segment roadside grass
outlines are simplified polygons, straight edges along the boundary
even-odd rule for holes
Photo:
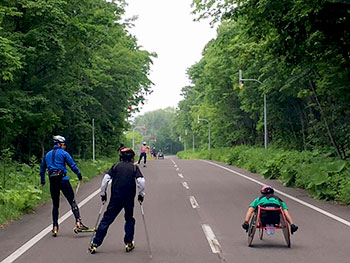
[[[0,189],[0,227],[4,227],[11,221],[20,219],[23,214],[29,213],[33,213],[35,208],[36,207],[50,200],[51,200],[47,175],[46,176],[46,184],[42,187],[40,184],[40,167],[37,162],[29,165],[25,164],[12,163],[6,162],[8,163],[0,163],[0,175],[1,180]],[[94,162],[90,160],[75,160],[79,169],[83,176],[83,182],[86,182],[95,177],[105,172],[116,162],[117,158],[115,156],[110,158],[104,158]],[[79,181],[76,175],[68,168],[68,174],[72,187],[75,188]]]
[[[197,151],[198,152],[186,151],[178,152],[177,157],[184,159],[204,159],[217,161],[243,168],[252,172],[260,174],[267,179],[276,179],[281,181],[285,186],[306,189],[311,196],[317,199],[331,201],[335,201],[342,204],[350,204],[350,161],[332,157],[327,153],[302,151],[289,151],[277,148],[270,147],[268,150],[260,147],[240,146],[236,147]]]

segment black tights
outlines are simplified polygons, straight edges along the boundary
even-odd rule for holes
[[[53,224],[54,226],[58,226],[59,207],[60,197],[60,190],[63,193],[70,205],[76,221],[80,221],[80,218],[79,209],[74,199],[74,193],[70,183],[69,180],[65,180],[54,178],[56,179],[50,179],[50,191],[53,204],[52,214]]]

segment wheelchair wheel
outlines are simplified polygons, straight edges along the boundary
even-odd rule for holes
[[[251,246],[254,236],[255,232],[256,232],[257,222],[257,214],[255,211],[250,221],[250,224],[248,230],[248,246]]]
[[[288,247],[291,247],[290,235],[288,223],[283,213],[281,213],[281,224],[282,230],[284,237],[285,240]]]

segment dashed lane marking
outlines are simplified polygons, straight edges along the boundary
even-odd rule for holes
[[[220,253],[221,249],[221,248],[220,244],[216,238],[214,233],[209,225],[205,224],[203,224],[201,225],[204,233],[206,237],[211,249],[213,253]]]
[[[187,183],[188,182],[183,182],[182,184],[184,188],[189,189],[189,187]]]
[[[199,205],[197,201],[194,196],[190,196],[189,198],[192,208],[196,209],[199,208]]]
[[[184,178],[184,176],[180,173],[178,173],[178,175],[180,178]]]

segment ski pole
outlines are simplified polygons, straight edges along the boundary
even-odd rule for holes
[[[90,244],[92,243],[94,238],[96,234],[97,229],[99,222],[104,206],[104,204],[107,202],[105,201],[103,202],[102,203],[101,208],[100,208],[97,219],[94,229],[90,242]]]
[[[151,249],[150,242],[147,229],[145,218],[144,210],[142,204],[143,203],[139,201],[142,217],[145,230],[146,236],[148,247],[149,258],[152,259],[152,254]]]
[[[76,191],[75,191],[75,196],[77,196],[78,191],[80,186],[80,179],[76,188]],[[75,198],[76,198],[76,197]]]

